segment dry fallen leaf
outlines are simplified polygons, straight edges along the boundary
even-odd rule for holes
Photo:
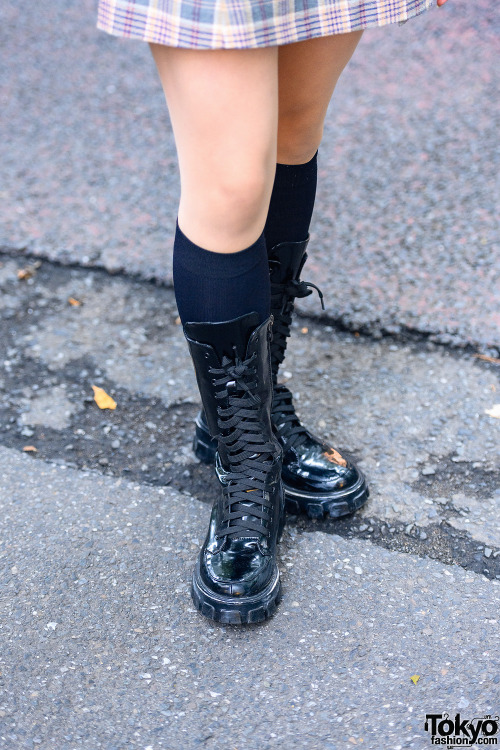
[[[73,306],[81,306],[82,302],[72,297],[69,297],[68,300],[69,304]]]
[[[326,452],[324,453],[325,457],[331,462],[341,466],[346,467],[348,462],[344,459],[335,449],[331,448]]]
[[[116,403],[111,396],[108,395],[102,388],[92,385],[94,392],[94,399],[100,409],[110,409],[114,410],[116,407]]]
[[[478,358],[485,361],[496,364],[500,364],[500,359],[498,358],[491,357],[486,355],[479,354],[475,354],[474,357]]]
[[[409,679],[416,685],[420,678],[420,676],[418,675],[414,675]]]
[[[26,280],[33,277],[35,275],[36,271],[41,265],[41,261],[37,261],[32,264],[18,270],[17,272],[17,276],[19,280]]]
[[[23,451],[26,452],[37,452],[37,448],[35,446],[31,445],[28,445],[23,447]]]
[[[499,418],[500,420],[500,404],[495,404],[492,409],[486,409],[485,412],[488,415],[495,418]]]

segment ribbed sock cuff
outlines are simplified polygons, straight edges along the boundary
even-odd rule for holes
[[[183,268],[191,273],[210,277],[215,279],[220,278],[228,279],[237,277],[247,273],[263,262],[263,238],[262,234],[250,247],[231,253],[224,253],[207,250],[195,244],[181,231],[177,220],[175,237],[176,249],[176,263],[180,264]]]

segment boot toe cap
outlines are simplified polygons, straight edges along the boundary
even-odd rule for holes
[[[263,554],[259,544],[254,540],[235,540],[227,548],[213,553],[206,551],[202,554],[200,571],[204,584],[213,592],[223,596],[240,597],[246,597],[256,595],[268,584],[274,573],[273,559],[271,555]]]
[[[356,485],[359,481],[360,473],[356,466],[342,457],[337,451],[321,441],[310,440],[298,450],[287,449],[283,463],[283,480],[289,485],[311,492],[327,492],[344,491]]]

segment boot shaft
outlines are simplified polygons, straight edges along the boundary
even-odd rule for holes
[[[220,410],[229,408],[231,395],[242,389],[236,379],[232,380],[227,378],[225,383],[216,385],[221,376],[213,372],[229,366],[233,372],[245,383],[255,400],[255,405],[262,428],[263,437],[268,440],[273,439],[270,417],[272,398],[272,382],[270,352],[270,342],[272,335],[272,316],[259,325],[257,313],[251,313],[232,320],[220,323],[186,323],[184,331],[193,361],[199,389],[211,436],[218,439],[221,435]],[[224,449],[221,457],[226,464]],[[251,366],[246,364],[252,359]]]
[[[272,306],[271,312],[274,317],[282,312],[284,306],[288,300],[283,293],[284,289],[290,281],[298,281],[303,267],[307,259],[307,249],[309,237],[305,240],[300,242],[284,242],[275,246],[268,251],[268,258],[271,284]]]
[[[313,289],[318,292],[323,310],[325,309],[321,290],[313,283],[300,281],[300,274],[307,258],[306,250],[310,237],[300,242],[285,242],[277,245],[268,251],[271,286],[271,311],[274,320],[271,353],[273,384],[277,384],[278,369],[284,360],[288,337],[290,333],[295,298],[303,298],[311,294]]]
[[[299,282],[301,271],[307,259],[306,249],[308,244],[309,238],[301,242],[284,242],[273,247],[268,252],[271,287],[271,311],[274,320],[273,327],[273,341],[271,345],[271,358],[273,383],[276,384],[277,380],[278,370],[284,359],[294,307],[294,298],[292,282]]]

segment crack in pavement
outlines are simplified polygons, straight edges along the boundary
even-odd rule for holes
[[[159,400],[128,393],[103,378],[89,357],[73,361],[57,372],[52,372],[28,358],[22,371],[17,366],[15,378],[17,387],[11,389],[0,407],[0,444],[21,451],[29,443],[37,446],[33,459],[46,461],[81,470],[92,470],[109,476],[122,477],[146,485],[171,487],[208,504],[213,504],[219,491],[219,486],[212,468],[197,461],[191,450],[193,422],[198,406],[190,403],[176,404],[166,408]],[[348,539],[357,538],[366,539],[384,548],[438,560],[446,564],[456,564],[492,579],[500,577],[500,549],[489,547],[471,538],[467,532],[455,529],[445,520],[426,527],[378,518],[353,516],[345,519],[316,521],[304,517],[288,516],[288,526],[302,533],[321,531]],[[69,416],[65,429],[56,429],[44,423],[34,424],[19,417],[19,409],[32,387],[39,382],[41,377],[46,390],[63,382],[66,399],[83,404],[82,408]],[[111,415],[97,409],[83,382],[90,373],[120,403],[120,409]],[[499,484],[498,472],[479,472],[480,482],[476,482],[482,492]],[[445,478],[440,475],[424,478],[427,491],[437,481],[436,495],[441,493]],[[460,476],[472,479],[478,470],[461,463]],[[460,511],[448,503],[442,508],[445,516],[460,515]],[[29,395],[38,396],[38,388]]]
[[[498,347],[478,345],[465,340],[456,333],[435,329],[411,326],[405,323],[385,325],[379,320],[375,319],[361,323],[350,320],[344,316],[334,316],[327,314],[316,314],[310,311],[305,312],[295,309],[296,318],[306,323],[307,321],[322,326],[328,326],[339,332],[351,333],[362,336],[366,339],[378,341],[382,340],[415,346],[430,343],[439,348],[444,347],[449,353],[455,353],[459,356],[464,353],[473,354],[478,353],[496,358],[499,354]],[[16,258],[27,264],[42,261],[54,268],[69,270],[79,270],[88,269],[114,277],[142,284],[149,284],[173,290],[173,284],[169,284],[165,279],[155,275],[135,273],[125,267],[109,269],[104,262],[99,262],[102,253],[97,251],[84,262],[76,262],[69,254],[66,258],[63,250],[58,251],[58,260],[42,252],[32,252],[27,245],[14,246],[2,245],[0,249],[0,256]]]
[[[191,450],[193,423],[198,407],[198,396],[171,290],[107,273],[44,262],[31,279],[18,281],[17,269],[31,259],[23,255],[0,266],[0,311],[6,322],[0,336],[0,444],[22,451],[28,444],[36,447],[34,458],[113,476],[123,476],[145,485],[170,486],[210,504],[217,497],[218,485],[211,468],[198,463]],[[294,364],[297,403],[326,435],[351,430],[358,437],[344,443],[343,454],[360,460],[372,483],[372,497],[367,507],[349,519],[317,521],[289,516],[289,526],[301,533],[320,531],[345,537],[367,539],[379,546],[457,565],[490,578],[500,578],[500,547],[487,519],[495,517],[500,475],[492,459],[482,460],[496,449],[491,424],[486,421],[478,444],[471,415],[478,409],[472,397],[479,384],[493,394],[498,370],[492,364],[422,346],[404,349],[386,342],[366,342],[312,322],[306,327],[297,321],[283,371],[287,379]],[[97,409],[90,385],[102,386],[120,405],[113,413]],[[468,419],[457,418],[454,402],[455,376],[463,383],[465,369],[470,382],[463,395]],[[405,413],[390,410],[396,392],[404,391],[404,399],[412,399],[416,387],[415,421]],[[408,383],[414,370],[421,368],[429,382],[424,389]],[[346,362],[345,370],[337,361],[332,358],[331,345]],[[70,295],[84,303],[74,309],[67,304]],[[315,369],[309,364],[311,347],[315,348]],[[333,424],[323,420],[327,403]],[[352,362],[344,352],[350,348],[357,356]],[[328,334],[333,344],[326,346],[321,337]],[[364,356],[357,373],[351,366]],[[430,420],[426,413],[433,402]]]

